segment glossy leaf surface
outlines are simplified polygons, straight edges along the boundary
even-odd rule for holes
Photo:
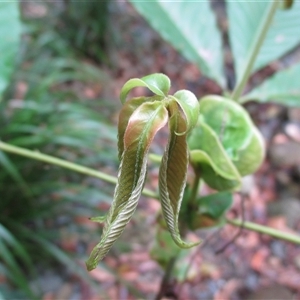
[[[300,74],[300,64],[298,64],[286,69],[278,72],[271,77],[265,80],[262,84],[255,88],[243,97],[242,96],[241,102],[245,102],[251,100],[255,100],[262,103],[271,102],[294,107],[300,107],[300,86],[299,82]]]
[[[120,97],[122,103],[124,103],[128,94],[130,90],[136,87],[146,87],[150,90],[155,94],[162,97],[166,97],[169,91],[170,87],[170,79],[165,75],[161,73],[154,73],[156,74],[151,74],[144,77],[140,79],[141,78],[134,78],[127,81],[124,85],[121,90]]]
[[[189,132],[196,124],[198,119],[199,113],[199,104],[198,100],[195,95],[191,92],[187,90],[180,90],[175,93],[173,97],[177,100],[176,101],[179,105],[183,111],[186,119],[187,121],[187,132]]]
[[[122,155],[124,150],[124,137],[127,126],[130,118],[134,111],[145,102],[152,102],[154,101],[153,97],[136,97],[138,98],[133,98],[125,102],[119,115],[118,126],[118,149],[119,159],[121,160]]]
[[[166,109],[159,100],[154,102],[144,103],[138,107],[130,117],[124,136],[124,149],[118,175],[118,182],[116,186],[113,203],[106,217],[102,236],[100,241],[93,250],[86,264],[89,271],[95,268],[98,263],[107,253],[115,241],[122,233],[125,227],[130,220],[135,210],[141,193],[143,188],[146,172],[147,154],[151,143],[156,133],[160,129],[167,123],[168,113]]]
[[[239,188],[241,181],[240,175],[227,154],[219,140],[217,135],[210,127],[200,120],[197,127],[195,129],[189,139],[189,146],[191,150],[191,162],[194,168],[199,171],[205,182],[211,187],[217,190],[231,190]]]
[[[19,17],[19,1],[0,1],[0,34],[1,38],[0,43],[0,51],[1,55],[0,60],[0,98],[1,100],[1,95],[7,86],[9,82],[10,77],[14,68],[17,57],[21,34],[21,25]]]
[[[204,121],[217,135],[229,157],[237,168],[241,176],[253,173],[260,165],[264,157],[264,146],[263,139],[253,123],[247,111],[240,105],[230,99],[217,96],[207,96],[201,99],[200,109],[200,113]]]
[[[240,79],[244,68],[245,62],[248,57],[251,45],[257,32],[264,13],[272,2],[273,1],[245,1],[241,0],[233,1],[227,0],[226,3],[229,20],[229,31],[230,43],[232,48],[235,67],[238,79]],[[278,9],[261,48],[254,66],[253,72],[265,66],[271,62],[277,59],[295,47],[300,41],[300,20],[299,16],[300,6],[300,1],[295,1],[292,7],[287,10],[282,10]]]
[[[178,136],[176,132],[186,132],[186,122],[179,111],[177,109],[177,104],[173,103],[170,108],[170,113],[169,126],[170,132],[168,144],[161,163],[159,174],[159,190],[163,216],[164,216],[169,231],[175,243],[182,248],[189,248],[198,244],[199,243],[187,243],[181,240],[178,222],[179,213],[186,181],[188,162],[188,151],[186,139],[186,134]]]
[[[130,0],[133,6],[147,19],[150,24],[164,39],[170,43],[189,60],[197,65],[203,74],[215,80],[220,86],[224,87],[225,81],[223,70],[223,63],[222,42],[221,35],[217,27],[216,17],[211,8],[209,1],[185,1],[187,0],[171,1],[155,0],[149,1],[145,0],[141,1]]]

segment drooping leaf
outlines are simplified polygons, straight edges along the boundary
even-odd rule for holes
[[[187,90],[181,90],[176,92],[173,96],[183,111],[185,115],[187,122],[187,132],[189,132],[196,124],[198,119],[199,113],[199,103],[195,95],[191,92]]]
[[[1,55],[0,62],[0,98],[1,100],[1,95],[9,82],[10,77],[14,68],[17,57],[21,33],[21,25],[19,17],[19,1],[0,1],[0,34],[1,38],[0,43],[0,51]]]
[[[300,86],[299,82],[300,74],[300,63],[287,69],[281,71],[277,73],[271,77],[267,79],[260,85],[241,98],[241,102],[245,102],[251,100],[255,100],[262,103],[268,102],[272,102],[284,105],[296,107],[300,107]]]
[[[154,101],[156,102],[144,103],[138,107],[130,117],[124,137],[124,149],[118,175],[118,182],[115,189],[114,200],[105,220],[105,224],[100,242],[95,247],[86,263],[88,270],[95,269],[98,263],[107,253],[115,241],[122,233],[125,227],[130,220],[135,210],[141,193],[143,188],[146,172],[147,155],[151,142],[158,130],[162,128],[167,123],[168,113],[161,101]]]
[[[209,1],[188,1],[184,0],[174,1],[166,1],[160,0],[146,1],[148,0],[140,1],[130,0],[133,6],[148,20],[150,24],[164,39],[170,43],[189,60],[197,64],[203,74],[215,80],[220,86],[224,87],[225,81],[223,71],[223,63],[222,42],[221,35],[217,27],[216,17],[211,9]]]
[[[247,111],[240,105],[230,99],[218,96],[206,96],[200,100],[200,113],[204,121],[217,135],[225,150],[240,174],[243,176],[255,172],[258,168],[264,158],[265,153],[265,149],[262,136],[253,123]]]
[[[224,222],[224,216],[231,206],[233,202],[233,198],[232,193],[228,192],[219,192],[221,193],[210,194],[210,195],[198,198],[196,202],[197,210],[191,212],[190,219],[190,225],[192,230],[196,230],[196,229],[221,225],[222,222]]]
[[[166,97],[169,91],[170,87],[170,79],[165,75],[161,73],[154,73],[156,74],[151,74],[141,78],[142,79],[136,78],[134,78],[127,81],[123,86],[121,90],[120,97],[122,103],[124,103],[129,92],[135,87],[146,87],[148,88],[155,94],[162,97]]]
[[[259,28],[263,15],[268,8],[269,5],[272,5],[272,1],[245,1],[241,0],[233,1],[227,0],[226,3],[229,20],[229,31],[230,43],[232,48],[235,67],[237,75],[237,79],[241,78],[245,64],[245,62],[248,57],[250,49]],[[299,16],[300,6],[300,1],[295,1],[294,5],[289,10],[277,10],[254,65],[253,72],[269,64],[270,62],[279,58],[297,45],[300,41],[300,20]]]
[[[177,107],[177,103],[175,102],[169,106],[170,113],[169,126],[170,132],[168,144],[161,162],[159,174],[159,190],[162,208],[162,212],[166,222],[169,231],[175,243],[182,248],[189,248],[200,243],[187,243],[181,240],[178,223],[178,219],[186,181],[188,162],[188,151],[186,139],[186,134],[178,136],[176,132],[186,132],[186,122]]]

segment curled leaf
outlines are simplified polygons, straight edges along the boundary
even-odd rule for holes
[[[237,170],[221,143],[217,135],[203,120],[202,116],[200,116],[197,126],[190,136],[188,141],[191,152],[191,162],[194,168],[199,171],[205,182],[211,187],[217,190],[235,190],[239,188],[241,183],[241,178]]]
[[[171,108],[169,123],[170,134],[168,144],[162,159],[159,174],[159,190],[162,208],[162,212],[168,228],[175,243],[182,248],[189,248],[200,243],[187,243],[181,240],[178,223],[178,219],[186,181],[188,162],[188,151],[186,139],[186,134],[178,136],[176,132],[186,132],[186,122],[178,109],[171,105],[170,110]]]
[[[185,116],[187,123],[187,132],[189,132],[197,123],[198,118],[199,114],[199,103],[195,95],[191,92],[187,90],[181,90],[176,92],[173,96],[181,108]]]
[[[130,117],[127,126],[124,136],[124,149],[118,175],[118,182],[116,186],[112,205],[106,217],[102,235],[100,242],[96,245],[86,263],[88,271],[94,269],[102,258],[103,259],[116,240],[122,233],[125,227],[130,220],[135,210],[142,191],[146,174],[147,155],[149,150],[150,145],[157,131],[163,127],[167,123],[168,117],[168,113],[165,107],[158,101],[144,103],[137,108]]]
[[[218,96],[206,96],[200,100],[200,114],[203,118],[203,120],[217,135],[219,140],[223,146],[229,157],[242,176],[253,173],[257,170],[265,156],[265,149],[263,139],[260,133],[251,119],[247,111],[240,105],[230,99]]]
[[[118,149],[119,159],[121,160],[122,155],[124,150],[124,135],[127,128],[128,123],[131,116],[136,109],[144,103],[147,102],[151,102],[155,101],[155,97],[137,97],[129,100],[124,104],[121,111],[119,115],[118,128]]]
[[[121,90],[120,97],[121,102],[124,103],[129,92],[135,87],[146,87],[152,91],[155,94],[159,96],[166,97],[169,91],[170,87],[170,78],[165,75],[161,73],[156,73],[154,74],[148,75],[140,79],[138,78],[134,78],[127,81],[124,85]]]

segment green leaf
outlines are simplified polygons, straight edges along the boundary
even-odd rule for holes
[[[268,1],[242,1],[244,0],[231,1],[227,0],[226,3],[229,20],[229,34],[230,42],[233,54],[234,62],[238,80],[241,78],[245,63],[248,57],[252,42],[259,29],[259,27],[262,17],[268,6],[272,2]],[[300,6],[300,1],[296,1],[290,10],[278,10],[275,15],[259,53],[253,69],[253,72],[267,65],[272,61],[276,60],[296,46],[300,41],[300,20],[299,16]]]
[[[157,131],[163,127],[167,123],[168,117],[168,112],[161,101],[155,101],[150,103],[148,102],[144,103],[136,109],[130,118],[124,136],[124,149],[118,175],[118,182],[115,189],[114,200],[105,220],[105,224],[100,242],[94,248],[86,264],[88,270],[96,269],[97,264],[108,252],[117,238],[121,235],[125,227],[130,220],[136,208],[140,195],[142,191],[146,174],[147,155],[149,150],[150,145]]]
[[[247,111],[233,100],[218,96],[206,96],[200,100],[200,113],[207,125],[217,134],[220,141],[227,153],[229,157],[242,176],[253,173],[260,166],[265,154],[265,149],[263,139],[261,135],[253,123]]]
[[[197,123],[198,118],[199,114],[199,103],[195,95],[191,92],[187,90],[180,90],[175,93],[173,97],[174,97],[176,101],[179,105],[183,111],[187,122],[187,132],[189,132]]]
[[[124,150],[124,136],[128,123],[129,120],[134,111],[141,105],[146,102],[151,102],[155,101],[155,97],[136,97],[138,98],[133,98],[129,100],[123,105],[122,110],[121,110],[119,115],[118,130],[118,149],[119,159],[121,160],[122,155]]]
[[[178,219],[186,181],[188,162],[188,152],[186,138],[186,134],[178,136],[176,132],[186,132],[186,122],[178,110],[176,103],[172,103],[169,108],[171,117],[170,116],[169,123],[170,134],[167,147],[164,153],[160,167],[159,176],[159,190],[162,208],[162,212],[168,228],[175,243],[182,248],[189,248],[200,243],[187,243],[181,240],[178,223]]]
[[[191,211],[191,215],[189,216],[189,220],[190,226],[192,230],[197,230],[197,229],[221,225],[224,221],[225,215],[227,211],[231,208],[233,201],[233,197],[232,193],[228,192],[219,192],[221,193],[216,193],[206,196],[198,198],[196,202],[197,210]]]
[[[9,82],[14,67],[18,52],[21,33],[21,25],[19,17],[19,1],[0,1],[0,34],[1,38],[0,43],[0,51],[1,55],[0,64],[0,97],[7,86]]]
[[[146,87],[152,91],[155,94],[162,97],[166,97],[169,91],[170,87],[170,80],[166,75],[159,73],[154,73],[156,74],[151,74],[144,77],[140,79],[138,78],[134,78],[127,81],[124,85],[121,90],[120,97],[122,103],[124,103],[129,92],[135,87]]]
[[[188,141],[191,152],[191,162],[194,168],[199,171],[202,177],[207,184],[214,189],[222,191],[223,190],[235,190],[239,188],[241,183],[241,179],[237,170],[221,143],[216,133],[202,120],[202,116],[200,116],[198,124],[190,136]]]
[[[23,190],[28,197],[32,194],[31,193],[30,189],[25,181],[14,164],[13,164],[9,158],[4,152],[0,151],[0,164],[14,180],[21,190]]]
[[[276,73],[276,74],[267,79],[260,85],[241,98],[241,102],[246,102],[251,100],[255,100],[262,103],[271,102],[294,107],[300,107],[300,86],[299,82],[300,74],[300,63],[289,68]]]
[[[164,39],[170,43],[189,60],[197,65],[205,75],[213,79],[223,87],[225,86],[225,80],[223,72],[223,63],[222,42],[221,35],[217,27],[216,17],[211,8],[209,1],[188,1],[184,0],[178,1],[166,1],[160,0],[146,1],[148,0],[140,1],[130,0],[133,6],[148,20],[150,24]]]

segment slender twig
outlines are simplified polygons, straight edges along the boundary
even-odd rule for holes
[[[58,158],[35,151],[29,150],[19,147],[8,144],[0,140],[0,150],[26,157],[37,160],[54,165],[69,169],[73,171],[101,179],[109,183],[116,184],[118,179],[115,177],[93,169]],[[143,193],[146,196],[154,198],[158,198],[158,195],[152,191],[144,188]]]
[[[252,43],[250,47],[249,53],[242,73],[242,77],[238,79],[238,82],[232,94],[232,100],[238,101],[242,93],[251,73],[256,59],[272,21],[274,15],[280,3],[281,2],[277,0],[273,0],[269,5],[260,23],[255,35]]]
[[[243,226],[246,229],[264,234],[283,240],[291,242],[296,244],[300,244],[300,236],[295,234],[290,233],[279,230],[266,226],[251,222],[243,221],[239,219],[226,219],[227,223],[235,226],[239,227]]]
[[[117,178],[113,176],[108,175],[102,172],[73,163],[69,162],[65,160],[61,159],[35,151],[28,150],[23,148],[10,145],[1,141],[0,142],[0,150],[34,159],[65,168],[84,174],[98,178],[110,183],[117,184]],[[269,235],[280,239],[289,241],[300,245],[300,236],[288,233],[283,232],[269,227],[250,222],[244,222],[243,228]],[[242,227],[243,221],[238,219],[227,219],[227,223],[238,227]],[[157,199],[158,199],[158,195],[154,192],[145,188],[143,191],[143,195]]]

